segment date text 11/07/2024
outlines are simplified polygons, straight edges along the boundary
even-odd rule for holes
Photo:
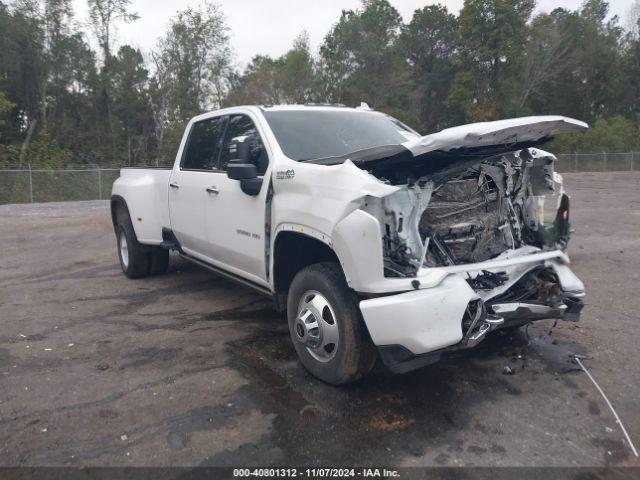
[[[355,478],[359,477],[366,478],[399,478],[400,474],[397,470],[382,468],[363,468],[359,469],[353,468],[307,468],[303,469],[293,468],[256,468],[252,469],[233,469],[233,478],[252,477],[294,478],[298,477],[319,478]]]

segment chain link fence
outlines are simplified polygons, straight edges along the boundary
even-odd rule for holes
[[[112,185],[119,175],[119,168],[98,168],[78,169],[0,169],[0,204],[106,199],[110,197]],[[559,154],[556,169],[559,173],[568,172],[631,171],[640,169],[640,152],[608,153],[603,152],[586,154]]]
[[[640,152],[635,152],[613,153],[601,152],[603,153],[569,154],[557,154],[558,160],[555,167],[556,171],[561,173],[566,172],[588,172],[611,171],[627,171],[640,170]]]
[[[118,178],[120,169],[116,168],[92,168],[90,169],[10,169],[0,170],[0,204],[87,200],[102,199],[109,198],[113,182]]]

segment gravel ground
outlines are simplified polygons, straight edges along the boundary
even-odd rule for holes
[[[283,317],[272,310],[269,300],[172,256],[169,274],[133,282],[119,272],[107,201],[0,206],[0,319],[0,465],[369,465],[387,466],[438,465],[632,465],[639,466],[608,408],[586,376],[568,358],[573,352],[589,356],[585,363],[612,400],[636,445],[640,446],[640,335],[638,331],[640,252],[640,172],[565,174],[572,197],[574,236],[570,248],[573,267],[589,289],[582,321],[576,324],[542,321],[515,335],[496,334],[471,353],[398,377],[381,370],[358,384],[336,389],[318,382],[298,365]],[[507,364],[515,374],[502,374]]]

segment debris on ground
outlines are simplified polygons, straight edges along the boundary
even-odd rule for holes
[[[107,363],[100,363],[96,365],[96,369],[99,370],[103,371],[108,369],[109,368],[109,364]]]
[[[516,372],[508,365],[504,367],[502,373],[505,375],[512,375]]]

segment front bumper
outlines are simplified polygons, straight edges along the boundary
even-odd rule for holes
[[[360,308],[372,340],[378,347],[385,364],[394,371],[404,372],[438,360],[442,353],[474,347],[483,340],[490,331],[506,327],[522,325],[536,320],[554,318],[577,322],[583,304],[584,290],[583,284],[567,265],[555,259],[540,261],[520,262],[499,270],[507,275],[508,280],[492,289],[474,290],[468,282],[468,272],[457,272],[447,275],[438,285],[402,293],[360,300]],[[509,290],[516,289],[519,281],[535,270],[542,268],[553,271],[559,287],[553,302],[508,299]]]

